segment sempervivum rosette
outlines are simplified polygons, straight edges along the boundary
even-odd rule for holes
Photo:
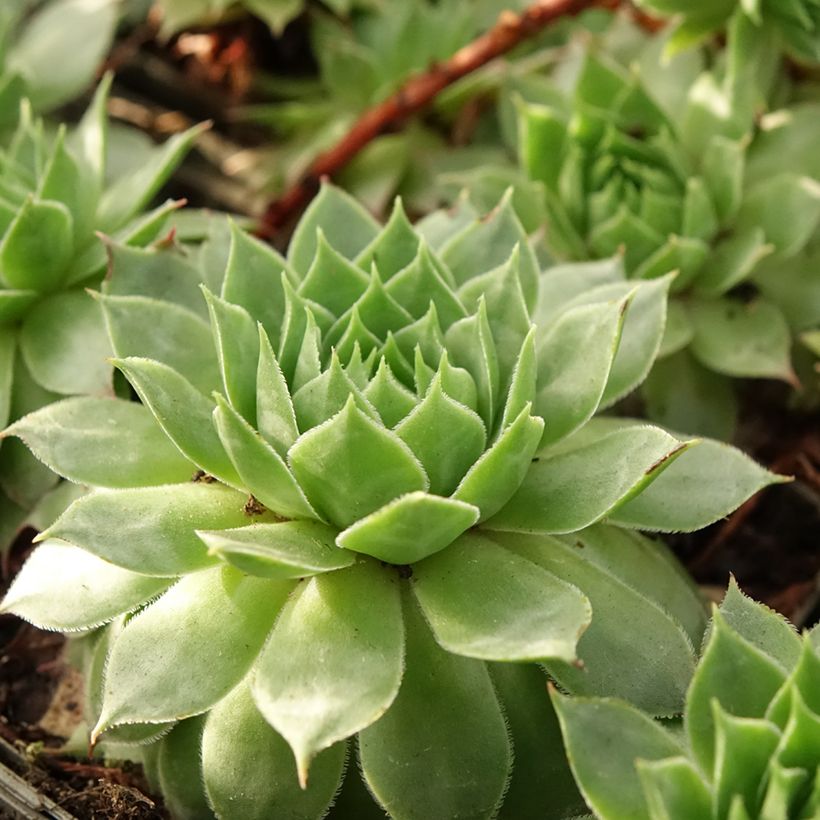
[[[761,36],[777,38],[780,46],[795,58],[810,62],[820,62],[820,3],[814,0],[694,0],[637,0],[637,4],[656,14],[673,17],[676,24],[672,39],[672,46],[683,47],[702,40],[717,31],[731,24],[753,27],[759,31]]]
[[[688,693],[682,733],[671,732],[623,702],[610,699],[557,699],[558,711],[573,770],[590,805],[602,820],[627,817],[658,820],[782,818],[806,820],[820,815],[820,628],[816,626],[800,638],[785,618],[744,596],[733,581],[720,608],[716,608],[708,640]]]
[[[758,101],[758,86],[739,69],[729,80],[705,71],[698,53],[682,54],[669,68],[658,68],[658,40],[628,52],[635,59],[628,70],[605,53],[586,52],[567,96],[553,94],[553,104],[520,104],[521,163],[530,178],[544,184],[549,219],[546,240],[551,252],[568,259],[606,258],[621,251],[628,278],[651,279],[675,271],[666,337],[644,392],[650,417],[674,429],[732,438],[737,411],[732,378],[773,378],[796,384],[791,355],[793,336],[820,325],[816,278],[810,265],[820,220],[820,183],[810,147],[818,129],[810,106],[765,117],[759,129],[751,112]]]
[[[106,268],[106,250],[95,233],[102,230],[128,246],[146,245],[160,233],[169,213],[177,207],[172,201],[149,212],[145,208],[189,149],[199,129],[193,129],[145,152],[141,166],[107,169],[107,100],[110,81],[108,77],[100,86],[88,111],[76,127],[51,130],[23,104],[19,123],[0,155],[0,422],[3,426],[46,404],[71,395],[113,394],[110,348],[101,311],[84,289],[98,286]],[[0,450],[0,550],[4,548],[37,503],[59,478],[37,462],[17,441],[7,441]]]
[[[143,401],[69,400],[18,421],[8,432],[22,437],[38,456],[67,477],[99,488],[73,504],[47,532],[5,599],[4,607],[46,628],[86,630],[114,621],[93,639],[88,668],[92,737],[110,743],[154,741],[145,757],[179,817],[319,817],[339,788],[350,738],[357,736],[358,767],[374,799],[393,817],[490,817],[502,803],[509,816],[558,816],[577,807],[559,743],[543,743],[543,731],[557,736],[537,660],[569,691],[617,693],[657,715],[679,711],[704,623],[702,605],[678,567],[662,548],[625,529],[596,523],[609,516],[627,528],[692,529],[720,517],[773,477],[730,448],[711,442],[683,442],[657,427],[591,416],[644,377],[662,335],[667,280],[633,286],[603,266],[565,270],[564,308],[553,289],[540,287],[535,259],[507,201],[480,221],[463,211],[435,214],[413,229],[399,205],[383,230],[341,191],[325,186],[297,228],[286,259],[236,230],[220,296],[197,292],[194,266],[170,276],[149,260],[171,249],[141,251],[147,275],[119,277],[116,250],[113,276],[101,298],[119,367]]]

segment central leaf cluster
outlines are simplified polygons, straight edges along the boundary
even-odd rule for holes
[[[347,210],[357,221],[339,238],[361,245],[351,262],[335,249],[309,217],[302,223],[291,248],[290,263],[270,266],[285,268],[264,301],[237,289],[242,256],[269,252],[237,231],[232,263],[220,298],[205,289],[223,389],[214,394],[213,413],[220,446],[204,456],[209,473],[227,484],[247,491],[279,518],[320,520],[341,531],[337,545],[397,564],[411,563],[444,548],[466,529],[497,512],[519,487],[540,441],[544,422],[530,412],[535,396],[534,338],[521,281],[521,252],[517,244],[506,248],[507,261],[458,286],[454,273],[412,228],[399,204],[383,230],[376,230],[363,210]],[[158,363],[126,357],[117,363],[184,452],[186,446],[162,406],[187,404],[186,387]],[[123,332],[123,297],[105,296],[103,302],[115,342]],[[328,190],[316,207],[339,195]],[[283,308],[269,311],[271,301]]]

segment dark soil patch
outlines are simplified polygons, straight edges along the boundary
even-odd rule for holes
[[[65,638],[58,633],[41,631],[13,616],[3,615],[0,620],[0,762],[63,810],[79,820],[168,820],[160,799],[150,796],[140,766],[126,763],[122,768],[107,768],[93,761],[84,761],[59,754],[65,738],[50,733],[39,723],[50,711],[62,713],[51,717],[49,726],[62,717],[70,725],[82,712],[81,692],[74,698],[69,687],[67,696],[54,701],[60,682],[65,682],[70,672],[63,659]],[[7,561],[4,588],[20,567],[31,548],[31,532],[25,532],[18,538]],[[0,799],[0,818],[15,818],[27,816],[13,810]],[[54,817],[47,806],[37,806],[28,817]]]
[[[771,486],[751,499],[726,520],[695,533],[672,536],[668,541],[699,584],[725,588],[730,574],[734,575],[742,589],[788,617],[798,626],[810,626],[820,620],[820,415],[816,408],[784,410],[796,397],[786,386],[770,382],[748,382],[742,395],[745,411],[738,438],[738,446],[774,472],[795,477],[794,483]]]

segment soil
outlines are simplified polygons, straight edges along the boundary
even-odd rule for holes
[[[793,483],[772,486],[752,498],[727,519],[698,532],[669,537],[671,545],[698,583],[706,587],[716,587],[722,596],[731,573],[745,592],[782,613],[798,627],[811,626],[820,620],[820,552],[817,541],[820,530],[820,416],[815,408],[785,410],[793,397],[783,386],[768,382],[748,382],[741,396],[744,409],[737,442],[740,447],[774,472],[795,477]]]
[[[61,747],[82,718],[82,685],[78,674],[62,659],[66,639],[58,633],[41,631],[13,616],[3,614],[0,618],[0,738],[8,744],[0,748],[0,761],[77,820],[169,820],[160,798],[149,794],[140,767],[132,764],[119,768],[108,768],[91,761],[82,761],[61,754]],[[25,531],[17,540],[7,562],[3,590],[19,569],[31,548],[32,531]],[[0,803],[0,820],[22,816],[4,809]],[[34,813],[32,817],[54,815]]]

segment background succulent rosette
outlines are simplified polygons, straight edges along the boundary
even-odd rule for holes
[[[113,395],[111,352],[102,313],[85,288],[98,285],[106,268],[106,251],[96,234],[101,230],[125,245],[140,246],[155,240],[176,204],[169,202],[153,210],[146,210],[152,199],[191,146],[199,128],[181,134],[141,155],[139,168],[128,162],[112,168],[108,166],[106,105],[110,80],[103,81],[79,125],[56,128],[33,116],[27,100],[14,109],[21,118],[0,153],[0,424],[4,425],[67,395]],[[45,501],[43,510],[33,509],[56,484],[59,477],[44,467],[17,441],[5,441],[0,452],[0,550],[5,548],[26,519],[38,526],[60,499]]]
[[[738,412],[731,378],[775,378],[797,386],[792,357],[793,339],[820,326],[820,283],[816,266],[820,201],[817,164],[810,150],[814,104],[789,102],[788,89],[775,83],[778,51],[762,51],[753,66],[737,61],[736,55],[758,53],[737,35],[729,47],[726,62],[708,71],[702,51],[680,53],[667,66],[660,62],[664,39],[647,40],[620,27],[575,50],[574,62],[556,72],[552,85],[538,85],[518,104],[520,161],[529,178],[544,185],[547,213],[546,245],[555,256],[568,259],[605,258],[622,252],[628,278],[651,279],[677,270],[664,341],[657,361],[643,391],[650,417],[671,428],[731,438]],[[760,118],[767,106],[778,109]]]
[[[612,699],[555,697],[556,705],[573,770],[590,806],[602,820],[622,817],[677,820],[692,818],[815,818],[820,810],[820,633],[818,626],[800,636],[783,617],[744,596],[733,581],[720,607],[715,610],[702,656],[687,695],[682,732],[671,731],[623,702]]]
[[[727,0],[690,2],[686,0],[638,0],[638,5],[662,17],[672,17],[674,25],[671,41],[672,48],[678,49],[691,46],[728,27],[743,27],[758,37],[772,39],[795,59],[808,63],[820,63],[820,5],[814,0]]]
[[[225,275],[168,245],[144,249],[112,246],[112,275],[99,295],[119,368],[142,400],[71,398],[24,417],[8,429],[61,476],[94,488],[47,529],[2,606],[44,628],[91,633],[84,640],[92,737],[114,748],[143,743],[145,762],[178,817],[320,817],[337,794],[347,755],[357,754],[339,800],[363,799],[397,817],[560,816],[583,808],[569,775],[539,664],[567,691],[617,695],[657,716],[680,712],[706,618],[697,594],[668,551],[634,530],[692,530],[720,518],[775,477],[726,444],[680,439],[655,426],[593,415],[638,385],[649,369],[663,334],[668,278],[631,283],[611,261],[541,272],[508,198],[480,220],[466,203],[410,226],[399,202],[383,229],[343,192],[325,185],[296,228],[286,259],[235,228]]]

